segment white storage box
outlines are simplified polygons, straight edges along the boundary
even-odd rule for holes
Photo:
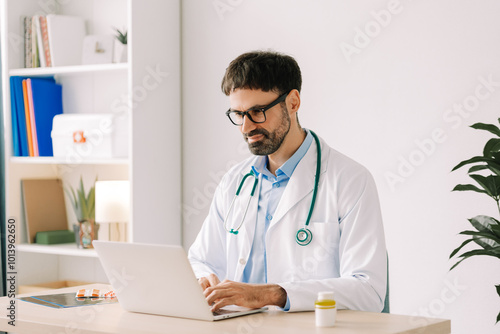
[[[68,162],[73,163],[78,163],[85,159],[118,158],[126,158],[128,154],[128,117],[123,114],[61,114],[55,116],[53,120],[53,126],[51,135],[52,139],[54,157],[63,158]]]

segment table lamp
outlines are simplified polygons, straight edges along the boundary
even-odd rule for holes
[[[97,181],[95,185],[95,221],[100,224],[98,236],[98,240],[113,241],[127,241],[127,228],[126,224],[129,220],[130,192],[130,186],[129,181]]]

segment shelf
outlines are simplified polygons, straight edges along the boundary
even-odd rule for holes
[[[76,243],[70,243],[68,244],[47,245],[31,244],[17,244],[17,250],[21,252],[40,253],[44,254],[63,255],[74,256],[87,257],[98,258],[96,251],[93,249],[83,249],[77,248]]]
[[[59,74],[78,74],[107,72],[120,71],[126,71],[129,67],[128,63],[122,63],[116,64],[115,63],[111,64],[81,65],[71,66],[49,67],[39,68],[26,68],[12,69],[8,72],[10,76],[29,76],[33,77],[40,76],[47,76]]]
[[[130,40],[127,46],[129,62],[88,65],[24,68],[24,29],[20,18],[40,12],[40,0],[0,0],[0,22],[3,69],[1,78],[4,85],[1,94],[1,114],[4,122],[0,137],[8,145],[1,158],[5,161],[5,179],[2,185],[6,190],[5,206],[10,216],[19,217],[19,225],[24,227],[21,181],[25,179],[59,178],[66,185],[76,185],[81,178],[87,189],[97,177],[101,180],[130,180],[131,215],[128,227],[130,238],[136,242],[160,244],[182,244],[181,209],[182,188],[181,171],[181,100],[180,5],[179,1],[153,0],[149,7],[139,0],[78,1],[58,1],[57,12],[66,15],[75,15],[83,18],[89,33],[100,35],[109,34],[112,27],[122,27],[127,29]],[[128,157],[104,159],[78,153],[56,157],[14,157],[14,132],[9,78],[12,76],[39,78],[54,77],[62,87],[64,111],[69,114],[114,113],[129,116],[119,120],[128,133]],[[74,244],[46,245],[17,243],[16,250],[23,259],[19,272],[23,280],[33,283],[54,280],[76,279],[85,276],[87,281],[99,281],[106,278],[96,266],[96,250],[80,249]],[[167,225],[163,220],[165,210],[172,214]],[[12,36],[21,38],[19,43],[9,40]],[[151,206],[151,198],[163,204]],[[24,229],[18,240],[26,240]],[[162,140],[158,140],[154,133],[162,133]],[[150,153],[155,151],[153,164]],[[165,133],[165,123],[171,126]],[[146,187],[149,196],[142,195]]]
[[[46,164],[69,165],[77,165],[81,164],[86,165],[125,165],[129,163],[129,161],[127,158],[105,159],[83,159],[80,161],[68,161],[64,158],[46,157],[11,157],[10,160],[12,163],[21,164]]]

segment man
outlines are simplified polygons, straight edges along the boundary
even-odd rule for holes
[[[312,132],[301,128],[297,116],[300,105],[301,75],[299,66],[292,57],[278,53],[257,51],[243,54],[231,62],[222,81],[222,90],[229,98],[230,108],[226,113],[232,123],[238,126],[251,152],[255,155],[232,168],[222,179],[217,189],[208,215],[197,238],[189,251],[190,262],[207,299],[213,310],[232,304],[254,308],[275,304],[287,311],[313,310],[316,297],[319,291],[334,291],[338,308],[344,308],[379,312],[383,309],[386,290],[387,262],[384,234],[377,191],[372,177],[364,167],[329,147],[323,140],[319,140],[321,157]],[[315,204],[311,216],[310,209],[315,187],[318,157],[321,163]],[[299,235],[298,231],[306,228],[311,232],[311,236]]]

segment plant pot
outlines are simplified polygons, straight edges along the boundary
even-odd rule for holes
[[[114,44],[113,53],[113,62],[116,63],[123,63],[127,62],[128,58],[127,51],[127,45],[115,40]]]
[[[98,238],[99,223],[98,225],[92,220],[86,220],[73,225],[73,229],[75,233],[75,236],[77,247],[85,249],[89,248],[93,248],[92,242]]]

